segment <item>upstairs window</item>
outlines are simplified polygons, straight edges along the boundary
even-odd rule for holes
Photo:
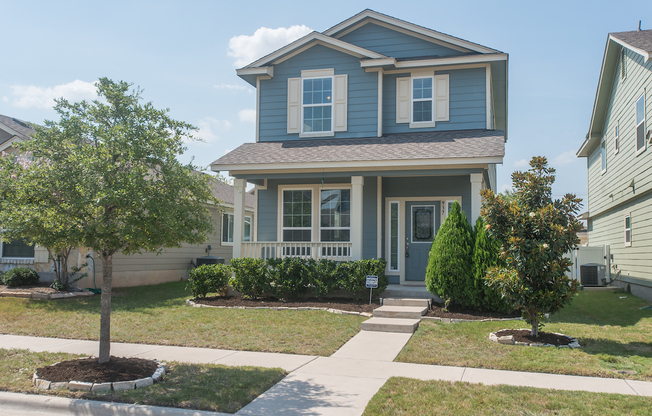
[[[631,231],[631,216],[628,212],[625,216],[624,221],[624,234],[625,246],[630,246],[632,245],[631,236],[632,238]]]
[[[617,121],[615,126],[614,129],[614,152],[616,155],[619,151],[619,122]]]
[[[603,139],[600,146],[601,162],[602,173],[605,173],[607,169],[607,163],[606,146],[606,142],[604,138]]]
[[[302,133],[321,132],[329,132],[333,131],[332,120],[333,90],[333,79],[330,77],[326,78],[321,78],[303,79],[303,99],[302,104],[303,112]]]
[[[645,93],[643,93],[636,102],[635,113],[636,111],[636,148],[637,152],[641,152],[646,149],[645,136]]]
[[[433,77],[426,77],[422,78],[412,78],[412,122],[417,123],[433,121]]]

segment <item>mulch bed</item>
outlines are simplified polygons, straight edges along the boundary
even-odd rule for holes
[[[7,285],[0,284],[0,292],[5,291],[11,291],[25,293],[29,292],[30,293],[35,293],[33,292],[50,294],[53,293],[59,293],[58,291],[50,287],[51,283],[41,282],[37,285],[27,286],[11,287],[5,286]]]
[[[506,314],[494,312],[477,311],[466,309],[458,305],[450,305],[447,312],[443,311],[444,304],[432,303],[431,308],[425,316],[447,318],[453,319],[476,320],[481,320],[493,318],[496,319],[517,318],[521,316],[520,312],[515,312],[510,314]]]
[[[515,342],[523,342],[532,343],[534,342],[547,344],[551,344],[555,346],[570,345],[574,340],[566,336],[553,333],[543,332],[539,331],[539,337],[534,337],[530,334],[530,330],[524,329],[503,329],[495,333],[497,337],[507,336],[512,335]]]
[[[369,306],[369,303],[360,302],[345,298],[327,298],[321,299],[313,298],[309,298],[299,301],[287,302],[281,301],[271,298],[251,299],[247,299],[240,297],[231,297],[215,296],[202,299],[194,299],[195,303],[214,306],[237,307],[304,307],[327,308],[353,312],[365,312],[372,313],[374,309],[380,307],[377,300]]]
[[[111,356],[108,363],[99,364],[97,358],[91,358],[67,361],[61,362],[54,365],[40,368],[37,369],[38,377],[53,382],[61,382],[78,381],[98,383],[103,383],[136,380],[152,376],[158,367],[157,363],[151,360],[136,358],[124,358]]]

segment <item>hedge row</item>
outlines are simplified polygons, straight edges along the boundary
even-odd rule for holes
[[[378,289],[374,293],[379,294],[388,286],[388,280],[384,273],[386,265],[385,260],[362,260],[340,263],[325,259],[316,260],[287,257],[282,259],[269,259],[265,260],[248,258],[231,259],[231,266],[219,265],[210,265],[210,270],[202,266],[191,271],[188,287],[195,298],[203,298],[209,293],[222,291],[226,286],[223,276],[232,271],[233,275],[227,283],[245,297],[251,298],[268,297],[285,300],[291,300],[306,295],[310,295],[321,298],[343,289],[356,299],[364,299],[370,291],[366,288],[366,275],[377,275],[379,279]]]

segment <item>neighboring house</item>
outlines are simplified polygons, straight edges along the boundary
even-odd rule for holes
[[[452,203],[457,200],[472,223],[480,214],[482,188],[496,189],[496,165],[503,162],[507,123],[507,72],[508,54],[370,10],[366,10],[321,33],[313,32],[237,71],[237,75],[256,88],[256,142],[244,144],[211,164],[214,171],[228,171],[235,179],[236,189],[244,189],[249,182],[255,184],[256,210],[252,242],[243,242],[241,226],[234,230],[234,257],[296,256],[345,260],[385,258],[390,283],[423,286],[429,248]],[[243,194],[238,192],[234,203],[236,224],[243,225]]]
[[[635,295],[652,300],[652,152],[651,146],[652,94],[652,29],[639,31],[612,33],[608,35],[591,121],[586,139],[577,153],[578,157],[586,157],[588,173],[588,213],[582,217],[588,220],[589,246],[607,246],[607,256],[612,276],[621,287],[629,286]]]
[[[184,244],[179,248],[163,249],[161,253],[147,252],[128,256],[118,253],[113,260],[113,287],[144,285],[179,280],[187,277],[187,271],[198,257],[206,256],[208,245],[211,245],[210,256],[224,257],[227,262],[232,258],[233,246],[233,221],[234,190],[232,186],[215,180],[212,185],[212,194],[223,202],[221,206],[210,206],[215,231],[206,243],[199,245]],[[31,246],[23,241],[4,242],[0,240],[0,271],[20,266],[34,268],[41,276],[43,281],[54,281],[54,263],[48,259],[48,253],[44,248]],[[9,154],[16,150],[12,145],[17,140],[28,140],[34,131],[27,122],[0,115],[0,148]],[[247,194],[245,202],[245,214],[244,241],[249,240],[251,222],[254,218],[254,195]],[[86,261],[88,250],[81,248],[71,254],[70,265],[80,265]],[[100,288],[102,270],[99,256],[93,256],[95,260],[95,285]],[[89,276],[76,284],[80,287],[93,287],[93,270],[91,261],[88,270]]]

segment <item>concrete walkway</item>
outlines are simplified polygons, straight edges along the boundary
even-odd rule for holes
[[[232,365],[248,365],[272,368],[279,367],[291,373],[283,380],[238,412],[237,415],[361,415],[368,402],[389,377],[396,376],[430,380],[460,381],[490,385],[501,384],[542,388],[636,395],[652,397],[652,382],[576,376],[401,363],[393,361],[412,334],[370,332],[362,331],[330,357],[322,357],[281,354],[135,344],[112,343],[112,354],[118,356],[135,356],[170,361]],[[47,402],[47,414],[154,415],[203,415],[207,412],[191,412],[171,409],[76,400],[10,393],[0,393],[0,414],[38,414],[35,409]],[[44,351],[77,353],[95,355],[98,350],[98,342],[8,335],[0,335],[0,348],[16,348]]]

